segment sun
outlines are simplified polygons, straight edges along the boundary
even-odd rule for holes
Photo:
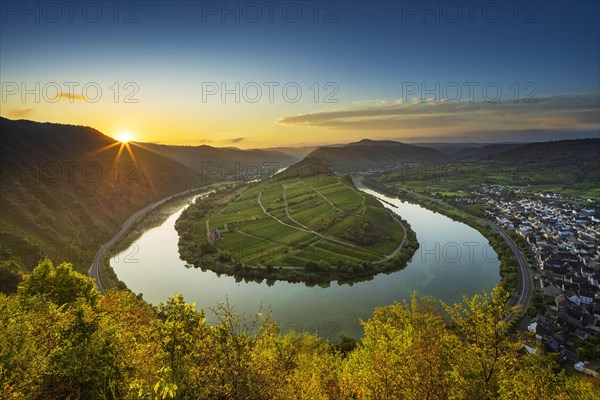
[[[120,132],[116,135],[116,140],[117,140],[122,143],[126,143],[132,140],[133,140],[133,136],[130,132],[124,131]]]

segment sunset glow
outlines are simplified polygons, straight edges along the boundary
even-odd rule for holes
[[[133,135],[130,133],[126,131],[122,131],[124,132],[120,132],[116,135],[115,139],[122,143],[126,143],[132,140],[133,140]]]
[[[300,4],[299,20],[291,21],[285,12],[273,15],[261,5],[262,21],[244,20],[246,15],[227,14],[223,2],[182,2],[176,8],[163,1],[141,2],[131,22],[123,23],[124,9],[118,16],[107,5],[99,17],[110,29],[79,16],[76,41],[68,29],[73,26],[68,20],[49,21],[45,15],[20,17],[19,11],[7,15],[0,34],[2,83],[1,115],[8,118],[88,125],[123,142],[129,141],[198,146],[257,148],[335,144],[369,137],[414,143],[423,141],[502,142],[527,141],[532,131],[539,140],[597,136],[598,123],[598,3],[582,2],[566,11],[560,2],[546,2],[531,16],[506,4],[492,24],[484,13],[473,16],[463,7],[458,21],[444,20],[445,14],[434,16],[408,13],[405,2],[387,2],[381,7],[370,6],[368,2],[344,2],[316,13],[310,2]],[[61,62],[61,70],[33,68],[45,64],[48,53]],[[215,14],[205,12],[217,3]],[[241,13],[241,2],[231,8]],[[519,60],[521,68],[514,70],[515,60]],[[565,43],[558,52],[552,47]],[[167,9],[173,18],[164,17]],[[120,133],[125,129],[136,135]]]

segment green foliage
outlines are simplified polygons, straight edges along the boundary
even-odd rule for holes
[[[541,345],[536,348],[536,354],[528,354],[522,357],[520,361],[522,368],[515,370],[502,370],[499,375],[499,379],[501,383],[499,390],[499,398],[504,400],[520,398],[561,399],[580,399],[587,398],[591,399],[593,397],[581,397],[572,391],[567,389],[568,380],[565,372],[561,370],[554,355],[546,354]],[[587,394],[591,394],[590,390]]]
[[[24,297],[42,296],[60,306],[68,303],[72,303],[79,298],[85,299],[88,304],[93,304],[100,295],[93,281],[81,274],[73,271],[71,263],[63,263],[54,267],[52,260],[46,259],[41,261],[31,274],[25,275],[18,288],[19,294]]]
[[[566,374],[551,355],[544,354],[540,347],[535,355],[520,355],[521,337],[508,334],[505,319],[515,309],[507,305],[507,295],[500,287],[491,294],[478,295],[452,306],[444,305],[447,316],[442,315],[439,305],[434,299],[412,297],[410,302],[377,308],[372,319],[363,323],[365,333],[360,344],[344,335],[335,347],[312,334],[292,332],[282,336],[278,326],[260,312],[253,316],[239,315],[226,301],[210,310],[217,316],[216,324],[207,324],[204,314],[178,294],[154,308],[129,291],[110,291],[104,296],[95,294],[91,302],[88,286],[92,281],[64,267],[55,267],[47,260],[40,263],[16,294],[0,296],[0,398],[35,399],[371,399],[575,399],[580,400],[597,398],[600,381]],[[57,284],[65,283],[78,289],[58,293],[49,285],[45,292],[41,286],[43,280]]]
[[[461,362],[454,371],[460,373],[462,390],[471,398],[489,399],[494,397],[499,388],[498,379],[498,371],[507,366],[513,365],[516,354],[522,343],[507,335],[507,318],[513,313],[518,311],[520,307],[512,307],[508,305],[510,295],[500,287],[496,287],[491,295],[476,295],[470,299],[465,297],[462,304],[456,304],[452,306],[444,304],[444,308],[450,317],[454,329],[462,340],[464,354]]]
[[[411,302],[384,307],[376,309],[373,319],[364,324],[365,333],[361,345],[348,356],[341,383],[345,395],[350,398],[369,399],[373,398],[400,399],[447,398],[450,382],[446,373],[452,356],[453,338],[445,332],[445,322],[431,299],[418,300],[414,294]]]

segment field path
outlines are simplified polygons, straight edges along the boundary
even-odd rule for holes
[[[335,239],[327,237],[301,223],[294,219],[289,213],[285,187],[283,187],[283,196],[285,207],[285,213],[289,219],[303,228],[293,226],[282,221],[269,213],[262,204],[260,199],[264,188],[259,194],[257,200],[263,212],[280,223],[286,226],[313,234],[325,240],[326,240],[354,248],[361,248],[360,246]],[[395,250],[391,254],[387,255],[380,259],[375,261],[372,261],[371,264],[379,264],[387,261],[396,256],[397,254],[402,248],[406,238],[407,233],[406,228],[402,222],[396,219],[397,222],[399,223],[403,230],[403,237],[401,242]]]
[[[310,188],[320,196],[327,202],[335,209],[341,212],[343,212],[343,210],[338,207],[325,196],[318,190],[311,185],[298,178],[298,181]],[[285,195],[285,187],[284,189],[284,197]],[[286,203],[286,210],[287,208],[287,201]]]
[[[318,232],[300,223],[292,218],[289,214],[286,197],[285,196],[285,188],[284,190],[284,194],[285,210],[288,217],[292,221],[303,227],[303,228],[291,225],[284,222],[279,219],[268,212],[261,202],[261,196],[264,190],[263,188],[259,194],[257,200],[263,212],[267,215],[275,220],[281,224],[289,227],[295,229],[299,230],[316,235],[323,239],[350,247],[359,248],[359,246],[349,243],[345,242],[325,236]]]
[[[372,264],[379,264],[389,260],[390,259],[396,256],[398,252],[402,249],[404,243],[407,235],[407,231],[406,228],[403,223],[394,217],[396,220],[401,226],[403,230],[403,237],[401,242],[397,248],[390,254],[379,260],[372,262]]]

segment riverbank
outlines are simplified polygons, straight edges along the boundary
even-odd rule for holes
[[[491,291],[500,281],[498,260],[492,248],[487,245],[488,241],[475,229],[417,205],[406,203],[377,194],[395,206],[389,210],[405,218],[415,232],[419,243],[425,243],[416,252],[405,268],[396,272],[378,274],[369,280],[344,284],[336,282],[311,285],[281,281],[259,283],[192,267],[181,259],[178,248],[179,236],[174,226],[182,211],[178,210],[160,226],[148,230],[136,241],[137,249],[128,248],[111,260],[113,269],[130,290],[137,294],[142,294],[145,300],[155,305],[165,301],[176,292],[195,304],[198,310],[204,309],[209,320],[214,322],[210,309],[224,301],[228,301],[240,315],[253,315],[260,309],[272,312],[273,320],[280,324],[283,334],[292,331],[304,331],[317,332],[323,339],[336,340],[340,332],[359,339],[364,333],[360,322],[371,318],[376,307],[409,300],[411,293],[438,298],[449,304],[460,302],[463,297]],[[429,251],[438,243],[454,242],[463,256],[447,258],[444,253],[433,254]],[[124,262],[126,256],[135,250],[136,263]],[[472,247],[480,250],[471,254]]]
[[[130,245],[135,240],[135,236],[130,236],[132,228],[138,226],[151,215],[156,216],[155,211],[164,210],[164,207],[174,201],[178,201],[198,195],[198,192],[205,191],[214,187],[218,187],[221,184],[212,184],[205,186],[191,189],[167,197],[150,204],[133,214],[126,220],[118,231],[105,243],[99,248],[87,273],[96,283],[100,292],[104,293],[106,289],[125,289],[126,285],[120,281],[112,268],[110,264],[110,256],[107,260],[107,255],[112,254],[119,254],[110,250],[125,237],[129,237]],[[138,229],[138,238],[149,226],[146,229],[142,227]],[[123,242],[119,248],[125,247]],[[151,222],[152,218],[146,220]]]
[[[521,305],[521,310],[518,315],[511,316],[510,328],[515,327],[520,319],[525,313],[530,303],[533,291],[530,266],[527,262],[520,249],[511,239],[508,234],[502,231],[492,223],[436,199],[431,198],[398,188],[393,188],[364,176],[361,183],[368,187],[392,197],[396,197],[401,200],[420,205],[432,211],[437,212],[454,220],[470,226],[480,232],[490,243],[497,253],[500,263],[501,284],[505,290],[512,294],[511,299],[511,305]]]
[[[235,187],[198,200],[182,213],[176,224],[179,235],[179,251],[182,258],[195,267],[253,282],[267,281],[271,285],[276,281],[303,282],[309,285],[322,285],[334,281],[341,283],[354,283],[369,279],[380,273],[389,273],[403,269],[418,248],[418,241],[408,222],[383,207],[371,196],[356,190],[352,183],[340,183],[338,177],[322,177],[309,183],[294,179],[280,183]]]

